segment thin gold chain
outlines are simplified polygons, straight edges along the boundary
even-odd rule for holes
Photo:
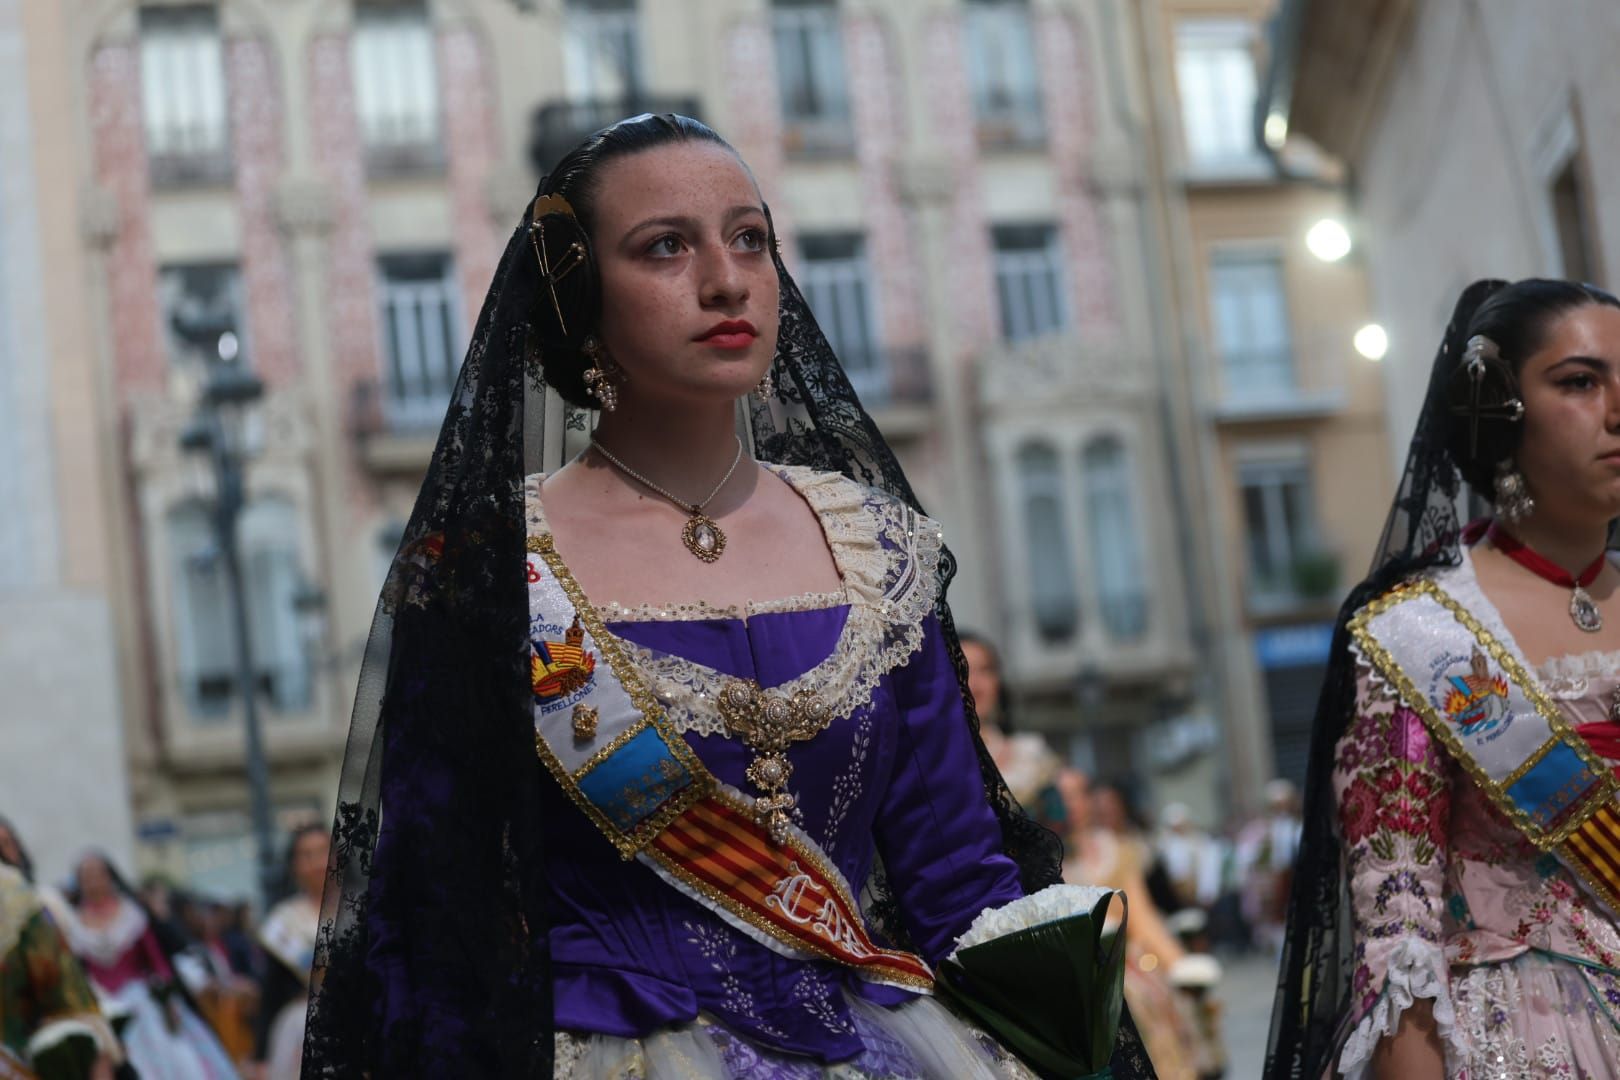
[[[720,481],[704,500],[694,503],[683,500],[634,470],[616,457],[594,438],[591,441],[591,446],[620,471],[694,515],[700,514],[705,506],[712,501],[733,475],[741,460],[743,447],[740,437],[737,437],[737,450],[732,464]]]

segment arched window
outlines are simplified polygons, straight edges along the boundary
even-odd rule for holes
[[[244,512],[240,525],[241,553],[252,643],[259,690],[278,711],[304,711],[310,707],[312,684],[310,658],[304,646],[294,603],[302,579],[297,541],[298,531],[297,512],[289,500],[272,497],[254,501]]]
[[[234,689],[235,663],[229,597],[224,570],[206,504],[193,500],[170,509],[167,520],[179,682],[193,716],[209,718],[221,718],[228,712]]]
[[[168,516],[178,678],[192,714],[201,718],[222,718],[229,713],[236,691],[235,625],[224,567],[207,504],[194,501],[175,506]],[[258,692],[278,711],[308,710],[312,693],[311,665],[301,640],[293,600],[300,581],[295,508],[280,497],[257,500],[245,510],[239,524],[241,566]]]
[[[1092,440],[1082,452],[1081,471],[1087,526],[1101,614],[1109,635],[1118,640],[1136,640],[1145,634],[1147,627],[1147,595],[1140,554],[1141,540],[1137,530],[1131,490],[1131,470],[1125,449],[1118,437],[1108,436]]]
[[[1053,643],[1067,642],[1075,636],[1079,627],[1078,593],[1073,564],[1073,549],[1067,534],[1061,464],[1057,452],[1045,444],[1031,443],[1018,450],[1017,462],[1029,564],[1027,580],[1036,628],[1042,640]]]

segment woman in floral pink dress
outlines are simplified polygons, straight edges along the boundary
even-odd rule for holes
[[[1399,492],[1373,572],[1345,604],[1313,743],[1305,827],[1267,1066],[1267,1077],[1488,1078],[1620,1078],[1620,647],[1620,569],[1608,551],[1611,524],[1620,514],[1620,301],[1600,290],[1563,281],[1481,282],[1464,291],[1442,345]],[[1490,515],[1460,526],[1460,482]]]

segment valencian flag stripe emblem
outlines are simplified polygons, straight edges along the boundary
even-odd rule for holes
[[[725,789],[691,806],[656,837],[647,851],[664,869],[701,894],[726,896],[732,913],[788,944],[861,970],[876,980],[925,990],[933,985],[933,976],[926,963],[914,955],[880,948],[870,940],[858,909],[844,882],[795,831],[786,844],[777,845],[754,813],[731,804]]]

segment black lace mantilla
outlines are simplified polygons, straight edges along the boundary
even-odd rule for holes
[[[1352,591],[1339,612],[1332,644],[1331,660],[1314,721],[1305,792],[1303,836],[1295,871],[1265,1074],[1268,1080],[1315,1080],[1331,1071],[1350,1007],[1351,941],[1348,884],[1343,875],[1332,780],[1335,747],[1348,725],[1356,697],[1356,666],[1349,649],[1348,620],[1358,609],[1399,582],[1429,568],[1459,564],[1461,477],[1446,446],[1453,420],[1447,401],[1447,386],[1460,360],[1472,314],[1504,282],[1481,282],[1467,289],[1458,301],[1433,364],[1429,385],[1397,491],[1368,576]]]
[[[523,222],[509,240],[483,307],[421,491],[374,617],[351,724],[334,830],[333,862],[323,907],[305,1049],[305,1077],[551,1077],[553,1033],[545,883],[539,876],[546,834],[537,795],[546,778],[535,753],[527,671],[527,599],[522,577],[524,447],[544,443],[544,418],[574,429],[586,420],[548,401],[532,351],[528,319],[539,285]],[[751,407],[757,458],[838,472],[918,505],[897,461],[858,400],[802,297],[778,258],[782,309],[773,398]],[[1062,855],[1059,839],[1023,814],[979,741],[984,787],[1027,890],[1058,882]],[[944,597],[956,564],[947,551],[941,561],[940,619],[966,700],[966,666]],[[876,881],[869,891],[877,932],[904,945],[896,898]],[[1128,1019],[1116,1055],[1115,1077],[1154,1075]]]

